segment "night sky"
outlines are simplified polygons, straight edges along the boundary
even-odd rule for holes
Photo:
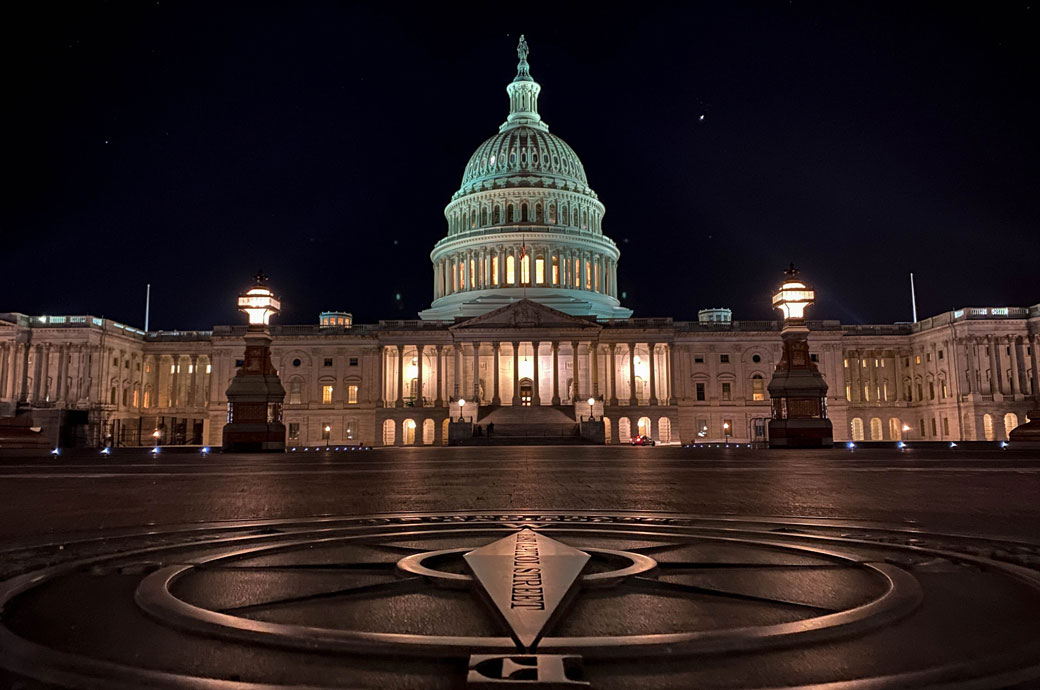
[[[603,5],[485,3],[466,9],[430,2],[425,10],[389,2],[356,7],[326,3],[161,3],[39,3],[5,18],[5,155],[8,171],[0,230],[0,310],[37,314],[95,314],[143,327],[145,283],[152,283],[152,329],[195,329],[245,321],[234,309],[235,296],[261,266],[284,301],[281,323],[315,323],[321,309],[351,310],[357,322],[413,317],[432,300],[431,248],[447,232],[443,213],[470,155],[506,119],[506,85],[515,74],[517,37],[527,34],[532,75],[543,87],[539,110],[553,131],[574,147],[607,210],[603,231],[620,245],[619,285],[635,315],[694,320],[699,307],[729,306],[737,319],[774,318],[768,296],[793,260],[822,297],[810,315],[856,324],[910,320],[909,271],[915,273],[920,318],[961,306],[1024,306],[1040,302],[1040,78],[1038,0],[1000,3],[717,3],[655,9],[633,2],[622,15],[605,13]]]

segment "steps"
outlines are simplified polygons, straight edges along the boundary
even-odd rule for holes
[[[580,444],[584,443],[571,406],[482,406],[477,423],[485,434],[466,441],[468,445],[536,445],[559,444]],[[491,437],[487,436],[488,425],[494,423],[494,431]]]

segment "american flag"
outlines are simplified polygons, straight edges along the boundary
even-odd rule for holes
[[[526,255],[526,250],[525,239],[522,239],[522,244],[520,252],[519,259],[522,262]]]

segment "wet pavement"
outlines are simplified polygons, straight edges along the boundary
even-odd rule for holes
[[[423,448],[311,451],[274,456],[140,450],[0,455],[0,667],[0,687],[269,689],[275,687],[368,688],[588,687],[597,688],[934,688],[1040,688],[1040,460],[1036,453],[980,449],[769,451],[746,448],[525,447],[521,448]],[[514,536],[524,569],[510,576],[508,547],[490,571],[473,578],[464,554]],[[543,591],[557,608],[535,641],[509,613],[508,601],[540,602]],[[557,578],[549,551],[580,555],[584,568]],[[543,685],[505,683],[537,678]]]

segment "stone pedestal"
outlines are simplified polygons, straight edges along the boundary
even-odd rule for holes
[[[282,420],[282,408],[285,392],[271,361],[270,352],[271,338],[265,327],[251,326],[245,337],[246,343],[245,361],[226,391],[228,402],[228,422],[223,429],[223,450],[229,452],[284,452],[286,443],[286,430]]]
[[[807,339],[808,329],[801,323],[786,322],[781,335],[784,343],[783,354],[768,386],[772,402],[772,418],[769,423],[769,448],[827,448],[833,446],[833,434],[831,421],[826,418],[826,395],[828,386],[810,356]]]
[[[1029,421],[1018,426],[1009,433],[1009,447],[1013,449],[1040,449],[1040,404],[1037,408],[1032,410],[1028,413]]]

